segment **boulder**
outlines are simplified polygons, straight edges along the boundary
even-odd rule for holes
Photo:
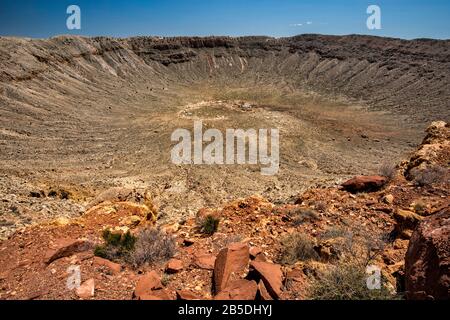
[[[446,208],[440,212],[428,217],[421,221],[411,237],[405,259],[405,283],[406,295],[408,299],[433,299],[438,300],[443,299],[447,300],[450,299],[450,209]]]
[[[161,289],[163,287],[158,274],[154,271],[151,271],[140,277],[136,285],[134,293],[134,296],[140,299],[146,296],[147,295],[153,295],[155,290]]]
[[[95,286],[95,280],[92,278],[83,283],[83,284],[76,289],[76,293],[79,297],[83,299],[87,299],[92,297],[94,296]]]
[[[258,287],[256,282],[243,279],[231,281],[228,286],[218,293],[214,298],[214,300],[255,300],[256,295],[257,293]]]
[[[211,270],[215,269],[214,268],[216,257],[213,255],[209,254],[200,252],[201,253],[194,253],[194,257],[193,262],[194,265],[201,269]]]
[[[363,192],[369,192],[376,191],[382,188],[386,183],[388,178],[381,176],[357,176],[343,183],[342,186],[345,190],[352,193]]]
[[[120,264],[112,262],[112,261],[99,257],[95,256],[97,257],[94,257],[93,264],[95,266],[104,267],[108,269],[112,274],[117,274],[121,272],[122,267]]]
[[[56,243],[56,249],[51,249],[46,252],[44,260],[45,263],[48,264],[58,259],[71,256],[77,253],[86,251],[92,249],[93,244],[86,240],[82,239],[76,239],[78,240],[70,239],[59,239]]]
[[[269,262],[257,261],[256,260],[251,262],[250,266],[254,270],[264,283],[265,287],[266,287],[268,292],[274,299],[278,299],[280,297],[282,285],[283,274],[280,265],[274,264]]]
[[[183,264],[181,260],[172,258],[172,259],[169,260],[166,267],[166,272],[169,273],[177,273],[183,270]]]
[[[226,248],[222,249],[217,256],[214,267],[214,286],[215,292],[219,292],[223,290],[227,285],[233,274],[241,273],[247,268],[249,260],[249,248],[247,244],[241,243],[233,243]]]

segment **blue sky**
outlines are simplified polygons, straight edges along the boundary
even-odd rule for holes
[[[217,35],[239,36],[244,35],[265,35],[279,37],[308,33],[335,34],[365,34],[405,38],[429,38],[450,39],[450,0],[430,0],[426,1],[406,0],[257,0],[162,0],[158,1],[130,0],[126,1],[108,0],[0,0],[0,36],[22,36],[42,38],[62,34],[75,34],[91,36],[99,35],[121,37],[140,35],[181,36],[194,35],[198,36]],[[66,8],[73,3],[81,7],[81,30],[67,30],[66,25]],[[366,26],[367,15],[366,10],[370,4],[377,4],[381,9],[382,30],[369,30]]]

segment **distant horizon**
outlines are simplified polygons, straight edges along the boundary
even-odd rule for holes
[[[93,38],[102,38],[123,39],[144,37],[151,38],[161,38],[165,39],[178,38],[228,38],[232,39],[245,38],[253,38],[257,37],[275,39],[275,40],[292,38],[304,36],[316,36],[339,37],[349,37],[353,36],[368,37],[407,41],[446,41],[450,41],[450,38],[413,38],[409,39],[389,36],[385,36],[366,34],[331,34],[309,33],[305,33],[288,36],[282,36],[278,37],[266,35],[238,35],[234,36],[226,35],[204,35],[200,36],[196,35],[170,35],[172,36],[154,35],[150,34],[146,35],[113,36],[107,35],[92,35],[72,34],[69,33],[65,34],[58,34],[47,37],[32,37],[28,36],[0,35],[0,38],[14,38],[38,40],[44,40],[61,37],[70,37]]]
[[[245,1],[233,0],[192,0],[188,1],[178,0],[165,1],[145,0],[114,1],[110,0],[21,0],[1,0],[0,5],[0,36],[35,38],[44,39],[61,35],[77,35],[89,37],[106,37],[125,38],[141,36],[188,37],[225,36],[231,37],[264,36],[275,38],[285,38],[305,34],[317,34],[335,36],[355,35],[384,37],[407,40],[420,39],[450,40],[450,1],[444,0],[399,0],[395,1],[383,0],[343,0],[339,2],[328,0],[317,1],[309,0],[249,0]],[[68,29],[66,22],[70,15],[67,11],[72,4],[80,7],[80,29]],[[369,29],[367,25],[369,7],[374,5],[380,9],[380,28]]]

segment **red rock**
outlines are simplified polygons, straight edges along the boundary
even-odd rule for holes
[[[280,297],[282,285],[282,280],[283,276],[280,265],[275,264],[267,262],[257,261],[252,261],[250,265],[254,270],[261,278],[267,290],[273,298],[277,299]]]
[[[265,286],[263,281],[261,279],[258,284],[258,288],[259,296],[261,299],[262,300],[267,301],[274,300],[268,292],[266,287]]]
[[[83,252],[88,250],[92,248],[92,244],[85,240],[77,239],[79,240],[67,239],[61,239],[56,242],[56,249],[52,249],[47,251],[45,255],[44,261],[47,265],[54,261],[61,258],[71,256],[76,253]]]
[[[179,290],[175,293],[177,294],[177,299],[180,300],[201,300],[201,297],[198,296],[194,293],[190,291],[186,290]]]
[[[140,277],[136,285],[134,294],[137,298],[141,298],[145,295],[152,295],[154,290],[160,289],[163,287],[162,286],[159,275],[154,271],[151,271]]]
[[[166,272],[169,273],[177,273],[183,270],[183,264],[181,260],[177,259],[170,259],[167,264],[166,268]]]
[[[140,300],[172,300],[169,294],[166,290],[162,289],[158,290],[154,290],[149,293],[146,293],[140,296],[139,299]]]
[[[150,301],[159,300],[164,300],[164,299],[157,295],[149,294],[144,294],[138,298],[140,299],[138,300],[146,300]]]
[[[216,258],[214,255],[202,253],[197,253],[199,254],[194,254],[194,262],[193,260],[194,265],[201,269],[212,270],[214,269],[215,262]]]
[[[243,272],[247,268],[249,260],[249,249],[247,245],[243,243],[233,243],[226,248],[222,249],[217,256],[215,263],[214,270],[214,284],[215,292],[219,292],[223,290],[227,286],[232,274],[237,273]]]
[[[83,283],[81,286],[76,289],[76,294],[81,298],[86,299],[90,298],[94,296],[95,286],[95,280],[92,278]]]
[[[342,187],[346,190],[353,193],[359,192],[376,191],[385,185],[387,181],[387,178],[382,176],[358,176],[343,183]]]
[[[440,212],[426,218],[421,221],[411,237],[405,259],[405,277],[406,295],[407,299],[420,300],[425,299],[446,300],[450,299],[450,209],[446,208]]]
[[[263,261],[263,262],[267,261],[267,259],[265,255],[263,254],[265,253],[261,253],[257,255],[256,256],[254,259],[254,261]]]
[[[290,281],[300,282],[304,282],[305,281],[305,277],[304,273],[300,270],[294,270],[296,269],[289,271],[286,275],[286,279]]]
[[[253,300],[255,299],[258,287],[255,281],[251,281],[243,279],[239,280],[231,281],[228,286],[218,293],[214,298],[214,300]]]
[[[253,259],[255,259],[258,255],[262,253],[262,249],[258,247],[251,247],[249,250],[250,257]]]
[[[94,266],[98,266],[105,267],[110,270],[113,274],[117,274],[121,272],[122,267],[120,264],[112,262],[112,261],[99,257],[94,257],[94,258],[93,262]]]

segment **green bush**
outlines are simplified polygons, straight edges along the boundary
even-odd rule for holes
[[[128,231],[125,233],[120,233],[112,232],[108,229],[105,229],[102,234],[102,236],[105,244],[96,246],[94,250],[94,255],[101,257],[106,259],[113,260],[124,258],[133,250],[137,239]]]
[[[207,235],[211,235],[215,233],[218,230],[220,219],[212,215],[209,215],[200,221],[199,226],[200,232]]]

